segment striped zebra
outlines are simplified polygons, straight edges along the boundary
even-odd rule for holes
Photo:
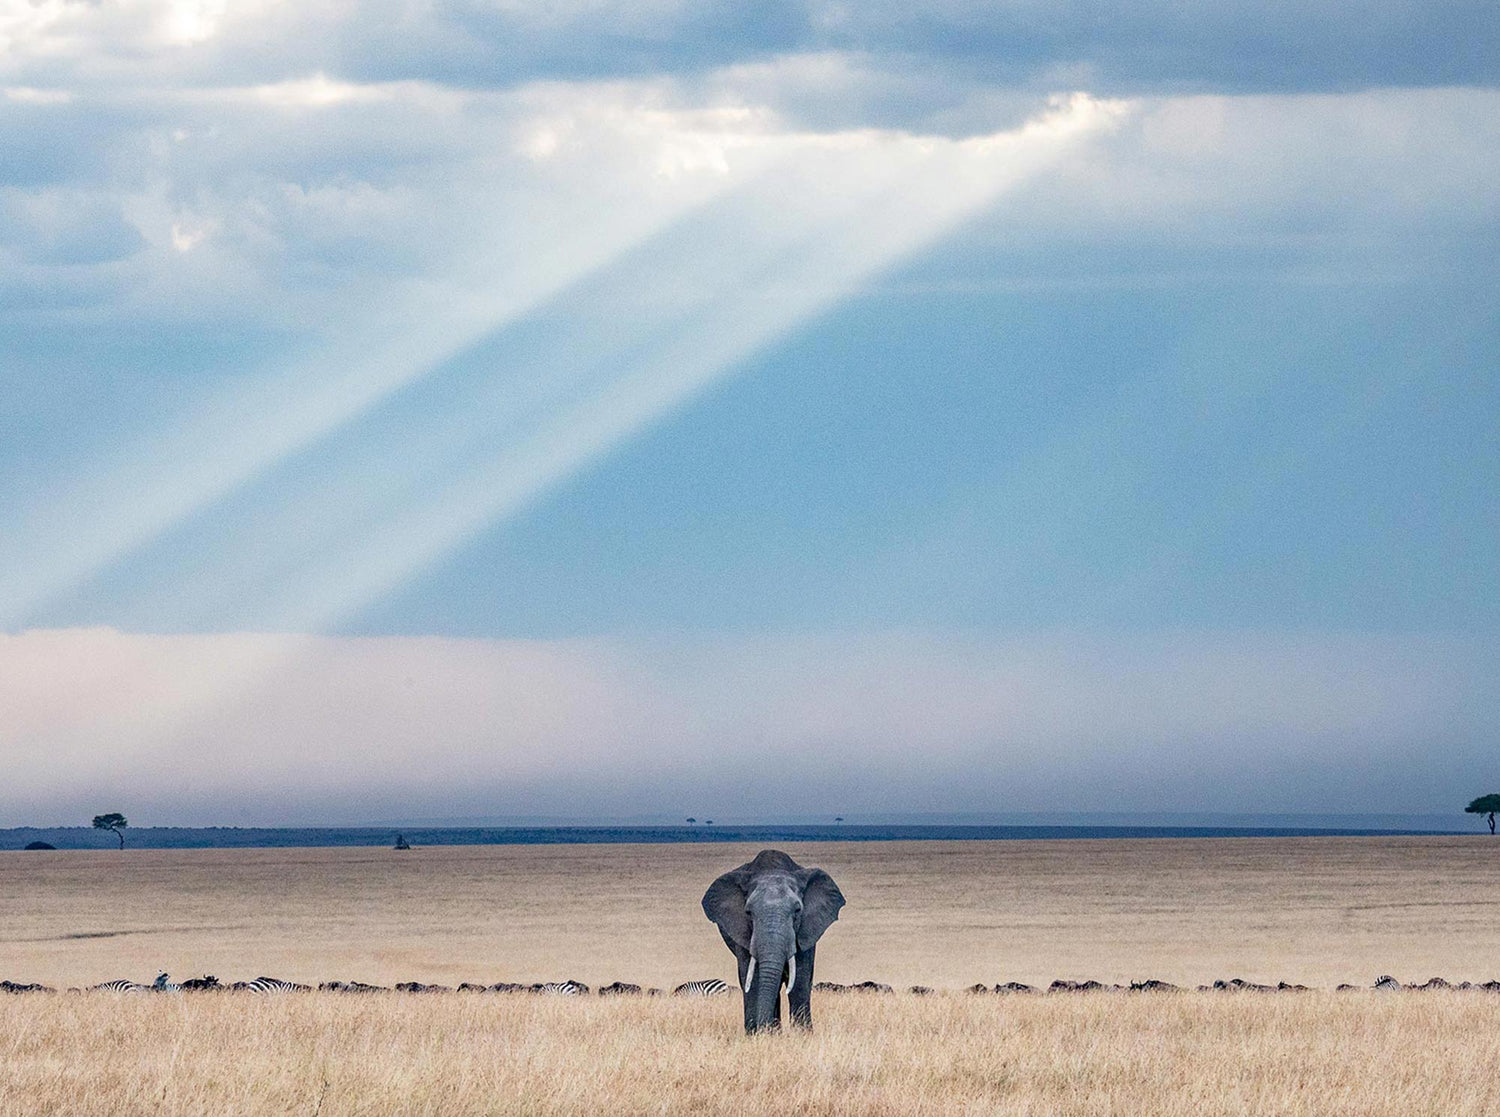
[[[122,979],[102,983],[88,987],[88,991],[111,992],[150,992],[153,987]]]
[[[236,990],[258,994],[281,994],[310,991],[311,987],[307,985],[262,976],[248,982],[236,982],[231,988]]]
[[[169,975],[165,972],[161,972],[156,978],[151,987],[154,992],[177,993],[183,992],[180,984],[170,982]]]
[[[730,987],[725,981],[716,978],[710,979],[686,982],[673,989],[672,996],[704,997],[730,993]]]
[[[550,995],[576,996],[589,994],[590,990],[589,986],[573,980],[568,980],[561,982],[552,982],[544,983],[533,986],[533,990],[538,993]]]

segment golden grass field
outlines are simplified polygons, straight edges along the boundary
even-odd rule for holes
[[[100,994],[0,1000],[0,1111],[9,1117],[240,1114],[726,1114],[767,1112],[821,1114],[1257,1114],[1444,1115],[1486,1112],[1500,1068],[1500,998],[1490,993],[1070,994],[1027,997],[825,995],[815,1033],[743,1037],[731,999],[544,998],[527,995],[297,995],[274,999],[225,994],[172,997]]]
[[[1482,980],[1500,976],[1500,838],[1460,837],[862,843],[819,843],[788,848],[804,864],[824,867],[837,879],[849,903],[819,947],[818,979],[957,987],[1015,979],[1038,985],[1059,977],[1117,982],[1153,977],[1187,985],[1229,977],[1330,986],[1342,981],[1370,984],[1378,974]],[[712,878],[755,854],[754,846],[694,844],[256,850],[0,852],[0,977],[68,987],[124,977],[147,981],[163,968],[179,979],[209,972],[227,980],[265,974],[308,982],[351,978],[374,983],[579,979],[595,986],[619,979],[653,986],[732,973],[732,959],[698,905]]]
[[[737,996],[701,1001],[479,995],[257,998],[222,994],[17,996],[0,999],[0,1113],[723,1113],[792,1110],[814,1113],[1447,1113],[1483,1107],[1500,1070],[1500,995],[1491,993],[1101,994],[1006,997],[951,992],[934,997],[815,994],[816,1033],[744,1038]],[[1479,980],[1500,976],[1500,937],[1492,901],[1500,880],[1500,844],[1485,837],[828,844],[788,846],[788,853],[835,876],[850,903],[820,944],[817,978],[958,989],[975,982],[1158,978],[1189,986],[1217,978],[1369,985],[1377,975]],[[454,847],[414,849],[0,853],[0,978],[70,986],[118,977],[197,976],[454,983],[564,979],[668,986],[693,977],[732,976],[732,959],[697,906],[705,885],[755,848],[710,845]]]

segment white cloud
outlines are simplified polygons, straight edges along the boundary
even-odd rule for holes
[[[6,99],[14,103],[32,105],[58,105],[70,103],[73,98],[70,91],[61,89],[41,89],[24,86],[11,86],[0,91]]]
[[[173,248],[180,253],[186,253],[191,251],[201,243],[209,234],[209,229],[206,225],[187,222],[173,222],[170,229],[170,239]]]
[[[249,88],[242,93],[273,107],[287,109],[314,109],[352,102],[371,102],[392,98],[401,88],[420,89],[416,83],[374,84],[363,84],[330,80],[325,74],[317,73],[308,78],[275,82]]]
[[[229,0],[167,0],[160,17],[168,42],[179,45],[199,43],[213,37],[229,6]]]
[[[1431,743],[1454,742],[1445,758],[1454,797],[1483,764],[1483,750],[1460,742],[1500,726],[1469,646],[1436,640],[1335,634],[1196,633],[1104,638],[1057,633],[1005,641],[911,632],[692,639],[555,641],[289,637],[264,635],[150,636],[97,629],[40,631],[0,637],[0,744],[8,765],[0,799],[0,824],[47,823],[104,800],[140,821],[219,821],[251,804],[251,820],[348,821],[394,815],[672,811],[681,800],[725,811],[794,813],[923,802],[935,809],[1109,809],[1124,792],[1141,808],[1321,809],[1330,770],[1347,806],[1443,809],[1445,801],[1413,803],[1411,788],[1431,785]],[[258,690],[228,705],[202,699],[257,662],[281,664]],[[754,774],[777,771],[778,786],[765,788]]]

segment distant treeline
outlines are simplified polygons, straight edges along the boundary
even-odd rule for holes
[[[1409,835],[1438,833],[1427,830],[1289,827],[880,825],[700,826],[406,828],[399,831],[412,846],[461,845],[735,842],[768,844],[817,841],[1088,839]],[[398,833],[397,828],[353,827],[130,827],[131,849],[326,847],[391,847]],[[0,831],[0,850],[21,850],[31,842],[44,841],[60,849],[115,849],[115,836],[89,827],[43,828],[22,827]]]

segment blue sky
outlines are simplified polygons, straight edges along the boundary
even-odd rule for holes
[[[1491,787],[1498,730],[1500,295],[1500,17],[1479,4],[1079,5],[708,5],[323,4],[47,1],[0,7],[0,746],[23,760],[0,800],[0,822],[66,820],[105,794],[158,821],[346,821],[409,814],[718,812],[1222,809],[1227,794],[1244,810],[1446,810]],[[760,754],[788,773],[779,790],[746,785]]]

